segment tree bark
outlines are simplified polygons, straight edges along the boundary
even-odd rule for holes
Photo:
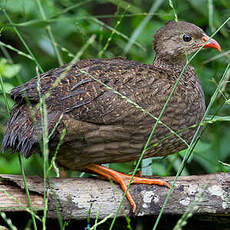
[[[115,214],[121,200],[123,193],[119,185],[98,179],[80,178],[51,178],[47,183],[47,187],[49,196],[48,215],[49,218],[57,218],[57,205],[63,219],[86,219],[91,208],[90,218],[96,218],[98,212],[100,218]],[[230,215],[230,173],[215,174],[195,176],[182,176],[178,178],[172,193],[164,210],[164,214],[182,214],[187,211],[192,213],[221,215]],[[134,215],[129,203],[126,198],[118,215],[119,216],[129,215],[134,216],[155,215],[159,214],[160,210],[169,191],[169,188],[152,185],[142,185],[131,185],[130,190],[137,206],[137,211]],[[17,175],[0,175],[0,210],[9,212],[12,211],[24,211],[28,210],[28,205],[22,177]],[[27,181],[32,204],[34,210],[43,210],[43,178],[37,177],[27,177]],[[174,177],[166,177],[162,179],[172,184]]]

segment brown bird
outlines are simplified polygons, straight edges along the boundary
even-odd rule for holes
[[[40,152],[39,145],[44,130],[39,107],[40,96],[45,100],[47,115],[47,129],[50,136],[49,143],[50,154],[54,154],[56,147],[65,128],[66,132],[56,159],[61,166],[73,170],[88,170],[101,175],[105,178],[111,179],[121,184],[122,188],[125,192],[131,176],[114,171],[98,164],[113,162],[124,162],[138,159],[155,123],[187,60],[187,55],[192,53],[203,47],[215,48],[221,50],[220,46],[215,40],[208,37],[202,29],[190,23],[170,21],[163,27],[156,32],[154,40],[154,48],[156,55],[153,64],[149,65],[121,58],[105,59],[83,60],[71,65],[66,65],[49,71],[34,78],[23,85],[15,88],[11,92],[11,97],[15,100],[16,104],[11,111],[11,117],[7,125],[2,145],[3,152],[9,147],[14,151],[22,152],[26,158],[36,152]],[[195,132],[194,126],[200,122],[205,112],[205,103],[203,91],[199,81],[192,67],[187,66],[162,116],[149,145],[144,157],[165,156],[187,148]],[[134,177],[132,183],[141,183],[165,185],[169,187],[168,183],[159,180]],[[127,195],[135,213],[136,206],[129,191]]]

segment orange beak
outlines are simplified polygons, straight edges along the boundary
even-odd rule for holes
[[[221,48],[218,42],[215,40],[211,38],[206,35],[205,34],[202,38],[202,39],[204,42],[205,43],[204,48],[214,48],[218,50],[219,51],[221,51]]]

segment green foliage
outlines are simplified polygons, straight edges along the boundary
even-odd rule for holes
[[[6,59],[0,59],[0,73],[3,77],[7,78],[11,78],[15,76],[19,73],[20,69],[20,65],[18,64],[8,64]]]
[[[99,58],[108,58],[118,56],[126,56],[127,58],[150,64],[155,56],[152,50],[152,40],[154,32],[167,21],[175,19],[174,9],[169,6],[168,1],[158,1],[138,0],[132,1],[116,0],[99,0],[95,1],[89,0],[81,1],[67,0],[51,1],[25,0],[21,1],[11,0],[1,0],[0,5],[1,10],[0,19],[0,29],[1,33],[0,52],[4,58],[0,58],[0,77],[1,81],[0,90],[0,133],[2,137],[6,123],[9,117],[7,106],[12,107],[13,103],[8,94],[11,89],[37,75],[36,67],[40,65],[39,72],[46,71],[52,68],[57,67],[63,62],[68,63],[75,57],[79,59]],[[230,73],[229,71],[225,81],[221,86],[220,90],[209,112],[210,117],[218,116],[218,119],[214,119],[210,122],[206,121],[205,128],[199,141],[183,172],[184,175],[206,173],[225,172],[229,171],[230,150],[229,145],[230,135],[229,120],[230,108],[229,97],[230,93],[229,80]],[[215,50],[204,50],[198,54],[192,62],[201,81],[206,97],[206,103],[208,104],[229,62],[229,21],[214,37],[220,44],[223,50],[221,55]],[[216,1],[209,1],[205,0],[197,1],[173,1],[175,10],[179,19],[194,23],[201,27],[210,35],[230,16],[230,5],[228,0]],[[176,155],[163,158],[151,158],[141,170],[159,175],[175,175],[185,154],[185,150]],[[21,172],[17,155],[4,154],[0,159],[0,173],[6,173],[17,174]],[[22,161],[27,175],[42,175],[43,160],[37,155]],[[135,163],[113,164],[110,166],[124,172],[134,171]]]

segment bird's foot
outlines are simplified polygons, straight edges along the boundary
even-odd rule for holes
[[[134,214],[136,211],[136,205],[133,199],[129,190],[127,190],[127,187],[129,183],[132,176],[133,175],[127,175],[108,168],[107,167],[95,164],[93,164],[85,167],[86,169],[98,174],[107,179],[112,180],[120,184],[121,187],[124,192],[126,192],[126,196],[130,203],[132,207]],[[166,182],[159,179],[153,179],[140,177],[134,176],[131,182],[131,183],[140,184],[147,184],[151,185],[154,184],[162,186],[166,186],[166,187],[170,188],[170,185]]]

